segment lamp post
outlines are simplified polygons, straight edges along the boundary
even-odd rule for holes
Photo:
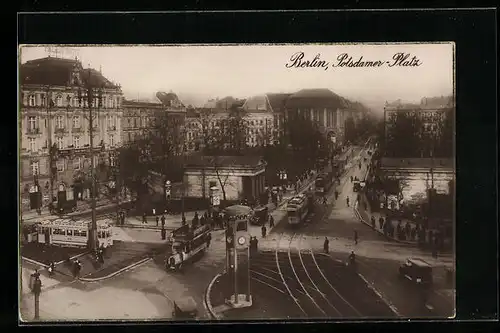
[[[40,274],[37,270],[30,276],[32,285],[31,288],[34,295],[34,301],[35,311],[34,318],[35,320],[39,320],[39,295],[40,297],[42,283],[40,279]]]
[[[92,188],[91,207],[92,215],[90,236],[90,246],[91,250],[97,250],[98,243],[97,240],[96,206],[97,185],[96,187],[94,144],[93,138],[94,132],[94,117],[93,112],[95,107],[98,114],[102,101],[102,87],[93,87],[90,81],[91,79],[91,70],[89,67],[87,80],[85,83],[84,87],[85,96],[83,96],[80,87],[78,87],[78,97],[79,103],[86,99],[88,105],[89,115],[89,150],[91,159],[90,178],[91,176]],[[97,96],[95,99],[94,96],[97,92]],[[94,101],[97,101],[96,105],[94,105]]]

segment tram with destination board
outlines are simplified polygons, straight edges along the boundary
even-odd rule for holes
[[[43,220],[37,224],[37,239],[38,243],[67,247],[74,247],[83,248],[87,247],[90,235],[91,225],[91,221],[76,221],[66,218],[59,218],[57,219],[51,219]],[[113,245],[113,239],[111,219],[97,220],[97,235],[99,247],[103,247],[106,248]]]
[[[207,225],[200,226],[194,229],[189,225],[185,225],[173,231],[169,239],[172,245],[172,253],[165,261],[166,268],[170,270],[179,270],[185,262],[193,258],[197,254],[205,252],[209,244],[211,237],[210,227]]]
[[[308,214],[312,211],[314,203],[314,197],[311,192],[307,194],[299,194],[291,198],[287,203],[286,207],[288,224],[291,225],[297,225],[302,224],[305,220]]]
[[[327,194],[333,184],[334,179],[333,178],[333,174],[329,172],[327,173],[322,173],[317,176],[315,182],[316,193],[318,194],[325,195]]]

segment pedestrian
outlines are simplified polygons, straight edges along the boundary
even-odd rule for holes
[[[182,215],[182,223],[181,221],[182,226],[186,225],[186,220],[185,215]]]
[[[353,181],[353,176],[351,174],[350,178],[351,184]]]
[[[55,271],[55,265],[53,261],[51,261],[48,268],[49,276],[53,276],[53,275]]]
[[[375,218],[372,214],[371,219],[371,225],[374,230],[376,227],[376,223]]]
[[[417,229],[418,228],[414,227],[412,228],[411,229],[411,240],[415,240],[416,236]]]
[[[264,224],[261,228],[262,237],[264,238],[266,237],[267,229],[265,225]]]
[[[349,198],[347,195],[346,199],[346,203],[347,207],[351,207],[349,205]]]
[[[142,223],[145,224],[147,223],[146,213],[144,212],[143,214]]]
[[[205,217],[202,215],[199,220],[200,220],[200,224],[201,226],[205,225]]]
[[[257,254],[258,250],[258,238],[257,240],[256,236],[254,236],[254,250]]]
[[[329,252],[329,241],[327,237],[325,237],[324,244],[324,253],[328,254]]]
[[[379,221],[379,228],[382,229],[383,229],[384,225],[384,218],[381,216],[378,221]]]
[[[358,234],[357,230],[354,230],[354,240],[356,246],[358,243]]]
[[[193,227],[197,227],[198,225],[199,219],[198,214],[196,211],[195,214],[193,218],[192,223]]]
[[[159,216],[157,216],[155,217],[156,223],[157,228],[159,225],[159,218],[160,220]]]
[[[335,191],[335,200],[337,200],[339,195],[339,193],[336,189]]]
[[[163,229],[165,225],[165,219],[166,221],[165,215],[162,215],[161,220],[161,225]]]
[[[274,226],[274,219],[272,215],[270,213],[269,215],[269,222],[270,228],[273,228]]]
[[[210,246],[211,240],[212,236],[211,238],[211,233],[208,233],[207,238],[207,243],[206,241],[207,247],[208,249]]]

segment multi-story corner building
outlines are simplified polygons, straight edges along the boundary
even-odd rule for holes
[[[109,153],[121,144],[122,91],[120,86],[105,78],[100,71],[89,68],[83,68],[79,60],[49,57],[28,61],[20,66],[19,74],[20,90],[20,175],[20,194],[25,197],[36,177],[42,192],[47,199],[50,187],[49,180],[52,172],[54,196],[59,189],[73,186],[77,198],[84,195],[82,180],[91,166],[91,159],[89,128],[89,106],[85,86],[93,86],[94,96],[91,106],[93,113],[94,141],[94,151],[93,155],[97,165],[109,162]],[[51,144],[57,148],[55,154],[49,154],[49,148]],[[52,171],[50,165],[50,155],[53,157]]]

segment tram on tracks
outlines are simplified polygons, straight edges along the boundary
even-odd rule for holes
[[[36,237],[32,237],[32,240],[42,244],[66,247],[71,247],[84,248],[88,246],[89,239],[91,232],[91,221],[87,220],[81,221],[77,221],[67,218],[57,218],[55,219],[48,219],[39,221],[36,225]],[[113,236],[111,222],[110,218],[102,220],[97,220],[97,237],[99,247],[103,247],[106,248],[113,245]]]
[[[315,183],[315,185],[316,193],[322,195],[326,195],[331,188],[334,182],[333,175],[331,172],[327,172],[319,174],[316,178]]]
[[[299,194],[293,197],[288,201],[286,206],[287,216],[287,220],[289,225],[294,226],[302,224],[305,220],[308,214],[312,212],[314,204],[314,196],[311,192],[306,194]]]
[[[207,225],[200,226],[194,229],[189,226],[190,225],[185,225],[173,231],[169,239],[172,245],[172,254],[165,259],[165,267],[169,270],[179,270],[185,262],[190,260],[196,255],[200,253],[204,253],[208,247],[211,236],[210,227]]]

